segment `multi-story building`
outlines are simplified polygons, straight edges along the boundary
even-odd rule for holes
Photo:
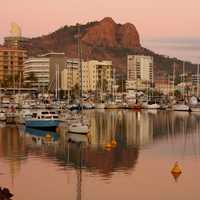
[[[71,92],[76,86],[80,86],[80,74],[79,59],[75,59],[77,58],[73,59],[67,59],[66,61],[66,65],[65,69],[61,72],[61,86],[62,90]]]
[[[33,87],[48,87],[49,83],[49,74],[50,62],[49,58],[37,57],[39,58],[31,58],[27,59],[24,63],[24,83],[27,84],[31,85]]]
[[[9,48],[16,48],[21,49],[21,48],[23,49],[26,44],[27,44],[29,40],[27,38],[23,37],[22,38],[22,33],[21,29],[19,25],[15,23],[12,23],[11,25],[10,36],[4,38],[4,46],[5,46]]]
[[[153,57],[149,56],[137,55],[128,55],[127,60],[127,85],[135,85],[135,88],[138,83],[138,81],[141,82],[147,83],[149,84],[154,82],[153,69]]]
[[[0,47],[0,79],[1,83],[2,83],[8,79],[9,79],[12,75],[13,79],[17,78],[18,80],[21,75],[22,78],[23,73],[23,69],[24,65],[23,64],[25,60],[27,57],[27,51],[14,48]],[[18,78],[15,76],[19,76]],[[13,80],[14,83],[15,80]]]
[[[54,91],[56,87],[59,89],[61,88],[61,72],[64,70],[65,66],[65,57],[64,53],[49,53],[33,58],[29,58],[29,59],[25,61],[25,65],[24,74],[25,83],[31,83],[31,87],[38,86],[43,86],[47,87],[48,86],[49,91]],[[35,81],[30,81],[30,76],[34,76],[36,78]]]
[[[111,87],[113,82],[113,72],[112,61],[102,61],[92,60],[83,63],[82,77],[82,81],[83,85],[82,85],[84,93],[85,92],[93,91],[91,92],[93,92],[97,90],[97,89],[101,89],[105,91],[111,91]]]
[[[111,90],[111,86],[113,79],[113,75],[112,62],[110,61],[102,61],[93,60],[85,62],[83,60],[82,65],[82,88],[84,93],[96,91],[98,88],[103,90],[105,91],[109,91]],[[63,70],[62,75],[62,89],[64,90],[71,91],[75,85],[81,86],[81,80],[80,71],[79,60],[77,59],[68,59],[67,61],[66,68]]]

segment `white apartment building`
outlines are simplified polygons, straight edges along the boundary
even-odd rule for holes
[[[48,58],[39,57],[37,58],[31,58],[27,59],[24,63],[24,72],[23,74],[24,78],[24,82],[25,84],[29,84],[33,87],[48,87],[49,83],[49,77],[50,59]],[[32,73],[36,80],[35,81],[31,80],[29,80],[29,78],[31,75]]]
[[[138,84],[139,84],[141,88],[141,83],[152,83],[154,82],[153,71],[153,57],[149,56],[137,55],[128,55],[127,60],[127,87],[133,87],[134,84],[136,88],[137,83]]]

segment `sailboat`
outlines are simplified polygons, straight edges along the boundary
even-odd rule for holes
[[[81,103],[80,110],[81,118],[79,119],[77,119],[77,121],[70,124],[69,127],[68,131],[71,133],[84,134],[88,134],[89,132],[89,125],[85,123],[84,124],[82,109],[83,111],[83,104],[82,100],[83,94],[83,82],[82,77],[83,79],[82,72],[82,55],[81,50],[80,33],[80,29],[78,26],[78,42],[79,58],[80,71],[81,81],[81,91],[80,98],[81,102],[79,103]]]
[[[147,96],[148,94],[147,98],[147,102],[143,103],[142,107],[145,109],[159,109],[160,107],[160,105],[154,101],[149,100],[149,84],[147,84],[147,94],[148,92]]]
[[[197,93],[195,98],[194,96],[194,99],[191,105],[190,106],[191,111],[194,112],[200,112],[200,103],[198,102],[199,92],[199,77],[200,79],[199,74],[199,65],[198,63],[197,70]]]
[[[177,111],[189,111],[190,109],[190,108],[187,104],[186,106],[185,100],[181,100],[183,101],[178,101],[176,104],[172,105],[172,110]],[[185,83],[184,84],[185,81],[184,77],[185,71],[185,64],[183,61],[183,74],[182,81],[184,85]],[[185,88],[183,88],[183,96],[185,92]]]

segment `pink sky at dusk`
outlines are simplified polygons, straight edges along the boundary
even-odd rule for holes
[[[0,8],[0,41],[2,44],[3,37],[9,35],[10,25],[11,22],[17,22],[22,28],[23,36],[28,37],[33,37],[50,33],[54,31],[62,26],[76,24],[77,22],[84,23],[89,21],[100,20],[103,18],[108,16],[113,18],[118,23],[122,23],[129,22],[134,24],[137,28],[140,34],[142,44],[150,38],[168,38],[172,37],[181,38],[196,38],[200,37],[200,28],[199,23],[200,19],[200,15],[199,11],[200,7],[200,0],[192,0],[188,1],[184,0],[170,0],[166,1],[162,0],[125,0],[121,1],[113,0],[48,0],[2,0]]]
[[[79,22],[83,23],[95,20],[99,20],[107,16],[113,17],[115,21],[120,23],[129,22],[135,24],[142,37],[170,37],[176,36],[187,37],[200,36],[200,25],[199,27],[200,15],[199,11],[200,5],[200,0],[192,0],[188,1],[184,0],[170,0],[166,1],[162,0],[139,0],[135,1],[131,0],[116,1],[112,0],[84,0],[86,1],[77,0],[11,0],[1,1],[0,14],[1,12],[0,21],[0,38],[8,34],[10,26],[10,22],[14,21],[22,27],[24,36],[36,36],[48,33],[66,24],[70,25]]]

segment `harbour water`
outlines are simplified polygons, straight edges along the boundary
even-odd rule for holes
[[[160,200],[179,199],[186,200],[191,199],[196,200],[200,198],[199,186],[200,182],[200,114],[196,114],[185,112],[157,111],[146,110],[139,112],[135,112],[131,110],[102,110],[94,111],[87,111],[86,114],[91,121],[91,131],[88,137],[79,135],[69,135],[65,130],[64,126],[60,128],[59,133],[51,133],[43,131],[31,129],[26,129],[22,126],[9,125],[1,124],[0,131],[0,174],[1,186],[8,187],[13,194],[15,200],[53,200],[57,199],[62,200],[66,199],[75,200],[98,200],[107,199],[118,200],[145,199]],[[177,160],[182,169],[183,173],[178,177],[174,178],[170,172],[173,166]],[[113,140],[117,141],[117,146],[110,148],[105,148]],[[50,139],[46,136],[51,135]]]

